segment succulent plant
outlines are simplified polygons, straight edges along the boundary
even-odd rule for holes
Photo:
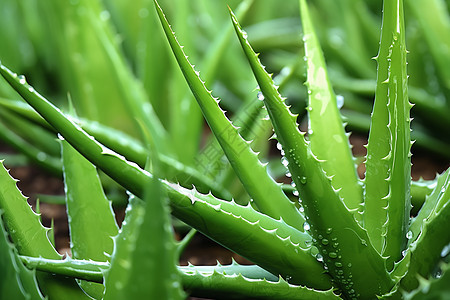
[[[297,120],[250,44],[235,15],[230,9],[231,21],[260,91],[252,106],[258,116],[267,114],[295,192],[291,198],[269,173],[268,167],[253,150],[254,143],[248,141],[220,107],[221,103],[207,88],[177,40],[160,6],[155,2],[156,10],[173,54],[211,130],[250,199],[246,205],[228,198],[231,193],[200,172],[171,158],[170,145],[151,105],[142,101],[141,86],[124,75],[119,80],[119,90],[130,99],[128,109],[137,117],[143,142],[139,144],[133,138],[63,112],[38,93],[25,79],[1,64],[0,73],[13,88],[41,117],[26,108],[16,104],[9,106],[25,119],[41,124],[41,129],[58,132],[60,139],[71,240],[72,258],[61,259],[49,240],[48,234],[4,167],[0,168],[0,207],[2,211],[1,262],[7,273],[1,292],[6,297],[65,299],[86,297],[110,299],[137,298],[178,299],[188,294],[217,298],[308,299],[424,299],[432,294],[442,298],[449,294],[447,257],[450,238],[448,231],[450,217],[449,194],[450,175],[448,170],[425,189],[432,189],[415,217],[411,218],[411,194],[422,185],[411,181],[410,105],[408,98],[408,84],[403,0],[387,0],[383,1],[383,19],[379,51],[376,60],[378,65],[376,90],[367,148],[365,180],[359,179],[345,127],[306,0],[300,0],[308,94],[308,130],[300,132]],[[188,238],[180,243],[174,241],[168,210],[174,216],[218,243],[252,261],[255,265],[177,266],[176,261]],[[101,170],[130,193],[125,222],[119,231],[95,167]],[[207,193],[168,180],[168,167],[213,192]],[[123,70],[123,61],[110,54],[113,70]],[[246,130],[254,118],[243,124]],[[57,161],[53,169],[60,170]]]

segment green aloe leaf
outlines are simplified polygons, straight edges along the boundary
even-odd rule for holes
[[[8,128],[0,121],[0,139],[8,143],[18,151],[24,154],[28,159],[49,172],[55,174],[61,174],[61,163],[60,159],[48,155],[42,151],[26,141],[20,136],[13,132]]]
[[[408,101],[407,88],[406,55],[403,13],[403,0],[384,1],[382,33],[379,52],[377,57],[378,67],[377,87],[367,150],[367,159],[366,163],[364,224],[375,247],[378,251],[388,258],[389,268],[393,267],[393,262],[401,258],[401,252],[406,246],[410,207],[411,162],[410,157],[410,118],[409,113],[411,106]]]
[[[161,184],[158,180],[149,178],[145,196],[147,201],[143,202],[139,199],[131,198],[124,225],[115,240],[115,246],[111,261],[111,268],[105,273],[105,294],[104,299],[122,299],[130,297],[137,299],[151,299],[155,298],[168,299],[183,299],[182,288],[175,265],[176,259],[176,250],[169,218],[169,213]]]
[[[281,220],[275,220],[263,214],[258,213],[250,207],[243,207],[231,202],[218,200],[211,195],[203,196],[195,191],[185,189],[177,185],[163,182],[169,194],[174,215],[191,226],[199,229],[202,233],[230,249],[250,259],[270,272],[292,278],[292,282],[301,283],[307,286],[322,289],[330,289],[330,282],[328,276],[323,273],[323,266],[310,255],[310,247],[305,244],[310,240],[310,236],[287,225]],[[84,156],[125,188],[137,196],[142,197],[150,174],[99,143],[66,117],[55,107],[27,84],[22,82],[10,71],[4,66],[0,66],[0,73],[21,95],[35,109],[53,126],[58,129],[61,135]],[[249,242],[241,243],[236,241],[245,240],[251,236],[255,246]],[[235,229],[231,234],[228,230],[225,235],[223,231],[228,228]],[[274,250],[279,255],[273,256]]]
[[[110,262],[99,262],[91,260],[83,260],[73,259],[69,256],[62,260],[58,260],[48,259],[40,257],[20,256],[20,260],[30,269],[35,269],[41,271],[58,274],[99,283],[103,283],[104,272],[107,271],[110,266]]]
[[[194,191],[185,189],[177,185],[165,183],[165,187],[168,191],[174,215],[192,226],[200,228],[203,233],[227,247],[254,261],[275,274],[281,274],[286,277],[292,277],[292,281],[327,290],[330,286],[328,277],[324,275],[322,266],[309,253],[310,249],[306,244],[310,239],[309,235],[300,232],[282,222],[278,221],[256,212],[250,207],[243,207],[231,202],[222,201],[215,198],[211,195],[202,195]],[[143,195],[144,186],[148,180],[149,174],[130,163],[94,140],[68,119],[56,108],[28,86],[21,83],[3,66],[1,72],[21,94],[54,126],[60,129],[61,134],[76,147],[79,151],[126,188],[137,195]],[[254,247],[247,243],[235,242],[252,236],[258,246]],[[231,227],[237,229],[231,234],[223,234],[222,230]],[[277,259],[273,260],[273,251],[278,252]],[[295,257],[294,261],[282,259],[284,257]],[[229,227],[229,222],[238,224]],[[219,215],[215,214],[220,206]],[[305,272],[298,272],[304,268]],[[192,206],[192,202],[198,204]]]
[[[1,184],[0,195],[0,207],[3,211],[3,220],[8,231],[10,237],[17,249],[19,254],[38,257],[40,256],[52,259],[60,259],[60,256],[49,241],[47,234],[49,230],[42,226],[38,215],[33,212],[26,199],[21,193],[16,186],[16,182],[8,173],[2,164],[0,168],[0,180]],[[38,281],[42,289],[44,294],[52,298],[58,299],[62,297],[66,299],[84,299],[88,297],[80,290],[74,280],[71,280],[60,277],[55,277],[48,274],[38,273]]]
[[[122,154],[129,160],[138,164],[139,166],[144,167],[146,163],[147,150],[140,142],[124,133],[96,122],[85,120],[80,120],[79,125],[101,143],[114,151]],[[231,194],[220,185],[205,174],[192,167],[182,163],[169,155],[159,154],[159,160],[162,165],[163,177],[171,181],[177,182],[186,187],[193,185],[197,187],[200,191],[207,192],[211,191],[217,196],[226,199],[231,199]]]
[[[285,104],[270,76],[264,69],[247,40],[235,17],[231,14],[232,20],[243,49],[252,68],[264,96],[264,102],[269,113],[278,140],[284,148],[290,172],[299,192],[305,212],[308,217],[306,227],[310,229],[314,244],[320,251],[317,258],[323,261],[340,289],[349,297],[373,297],[389,290],[393,285],[384,267],[384,260],[375,250],[372,246],[365,230],[361,228],[331,185],[331,180],[325,175],[320,163],[311,151],[302,133],[298,129],[296,118]],[[307,5],[301,2],[303,9]],[[335,215],[339,215],[339,219],[336,219]],[[373,284],[376,280],[377,284]]]
[[[440,266],[441,270],[441,274],[439,278],[428,278],[430,279],[419,278],[420,285],[417,289],[408,293],[403,291],[404,300],[426,300],[431,299],[444,300],[450,297],[450,264],[443,264]]]
[[[308,110],[309,124],[308,135],[312,152],[316,155],[319,160],[323,160],[322,167],[327,174],[332,177],[331,183],[336,190],[339,190],[339,194],[348,208],[352,210],[359,210],[362,202],[362,188],[360,184],[347,135],[344,128],[341,115],[339,111],[337,101],[328,76],[324,57],[309,14],[304,2],[301,2],[301,16],[303,27],[303,36],[305,51],[305,56],[307,67],[307,79],[306,84],[308,88],[309,100]]]
[[[411,214],[416,216],[418,212],[426,200],[426,199],[432,192],[436,187],[439,175],[433,180],[426,180],[420,179],[417,181],[411,181],[411,201],[412,207]]]
[[[224,246],[240,254],[274,274],[279,274],[293,283],[303,284],[307,286],[322,289],[328,288],[328,276],[323,273],[323,267],[311,254],[311,239],[308,235],[297,230],[282,221],[276,220],[253,210],[250,206],[241,206],[233,202],[222,201],[215,198],[211,195],[202,195],[194,191],[188,190],[169,184],[173,188],[168,190],[174,215]],[[277,253],[276,257],[272,253]]]
[[[1,220],[0,221],[0,266],[2,271],[0,277],[0,298],[5,299],[43,299],[36,280],[36,273],[27,269],[22,263],[14,246],[9,241],[8,235]]]
[[[52,125],[76,149],[96,165],[101,165],[104,172],[114,177],[117,182],[137,195],[142,195],[146,179],[148,175],[135,164],[126,162],[124,158],[97,142],[70,119],[65,116],[61,111],[38,93],[22,78],[19,79],[17,75],[13,73],[2,64],[0,67],[0,73],[22,97]]]
[[[424,203],[416,217],[412,219],[411,223],[409,227],[408,240],[408,245],[414,242],[420,234],[425,221],[431,216],[438,202],[442,196],[442,192],[446,187],[450,179],[450,169],[439,176],[432,191],[428,197],[427,195]]]
[[[37,126],[26,119],[22,117],[8,111],[1,110],[0,113],[1,118],[6,125],[20,136],[29,143],[33,145],[49,156],[56,157],[60,156],[60,148],[57,142],[54,134],[49,132],[44,128]]]
[[[145,165],[147,152],[141,142],[125,133],[97,122],[71,116],[70,118],[101,143],[113,150],[124,155],[127,159],[136,163],[142,167]],[[221,185],[196,169],[192,167],[182,163],[169,155],[161,154],[160,159],[163,165],[164,177],[169,180],[177,182],[186,187],[194,185],[202,192],[207,192],[211,191],[217,196],[223,199],[231,199],[230,193]],[[41,151],[25,141],[16,135],[5,129],[6,130],[0,131],[0,138],[15,146],[18,150],[23,152],[34,161],[56,174],[60,174],[61,166],[59,160],[48,155],[48,151],[45,151],[46,155]],[[27,124],[27,129],[34,129],[34,122],[45,128],[53,133],[56,133],[55,129],[50,125],[28,105],[21,101],[0,99],[0,105],[4,106],[10,112],[17,113]],[[53,154],[53,147],[50,148]],[[40,157],[43,161],[39,160]]]
[[[256,266],[239,265],[233,261],[232,265],[202,266],[195,266],[191,265],[182,267],[178,267],[179,273],[184,289],[189,292],[191,296],[212,298],[217,299],[229,299],[231,293],[234,299],[246,299],[250,298],[265,299],[340,299],[331,289],[324,291],[311,289],[304,287],[291,284],[279,277],[277,277]],[[40,258],[35,258],[22,256],[21,259],[29,268],[35,268],[41,271],[51,272],[64,275],[98,282],[102,281],[104,272],[108,272],[109,264],[100,262],[81,260],[75,260],[68,258],[64,260],[51,260]]]
[[[45,128],[48,130],[54,130],[54,128],[49,124],[38,114],[25,102],[21,100],[14,100],[10,99],[0,98],[0,104],[2,107],[15,114],[17,114],[30,121],[33,123],[37,124],[41,127]]]
[[[210,273],[206,273],[192,270],[182,275],[183,285],[193,296],[220,299],[228,299],[229,295],[233,293],[233,299],[247,299],[251,298],[258,299],[318,299],[342,299],[338,296],[330,289],[326,291],[316,290],[305,287],[290,284],[282,278],[275,282],[262,279],[250,279],[241,274],[234,274],[228,275],[217,271]]]
[[[218,100],[211,95],[186,57],[181,47],[177,41],[159,5],[155,2],[160,19],[173,52],[188,83],[210,127],[221,146],[234,169],[253,201],[260,211],[276,219],[282,218],[289,224],[295,228],[303,230],[302,226],[304,219],[290,200],[286,197],[281,188],[270,176],[267,172],[267,168],[259,160],[257,155],[251,148],[248,142],[241,137],[236,128],[232,125],[218,105]]]
[[[408,272],[401,282],[401,287],[409,292],[419,286],[418,275],[427,279],[441,258],[441,252],[444,247],[450,243],[450,237],[447,224],[450,217],[450,171],[447,171],[445,175],[441,177],[435,190],[427,200],[430,204],[425,203],[421,211],[418,216],[411,225],[412,231],[410,235],[414,239],[406,252],[410,252],[411,257]],[[420,233],[417,238],[417,231],[420,227]]]
[[[118,229],[112,209],[111,204],[104,194],[100,180],[97,174],[96,168],[80,154],[66,141],[62,140],[62,151],[64,179],[66,194],[66,204],[70,231],[71,247],[73,258],[80,259],[92,259],[98,261],[108,261],[109,257],[113,250],[113,242],[112,237],[117,235]],[[96,298],[102,297],[104,286],[83,281],[80,286],[88,293]]]

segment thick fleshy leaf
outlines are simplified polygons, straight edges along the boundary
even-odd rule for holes
[[[420,226],[420,233],[417,238],[411,244],[406,252],[411,254],[411,258],[408,272],[401,282],[401,287],[406,290],[410,291],[417,288],[419,284],[418,275],[424,278],[429,278],[431,273],[438,263],[441,258],[441,254],[444,247],[450,244],[450,235],[448,232],[448,221],[450,218],[450,171],[447,171],[440,181],[436,189],[428,199],[432,204],[428,205],[424,203],[423,211],[411,226],[414,231],[409,236],[417,235],[418,226]]]
[[[115,246],[111,261],[111,268],[105,273],[105,292],[104,299],[122,299],[130,297],[137,299],[152,299],[156,298],[167,299],[183,299],[180,281],[175,267],[176,257],[175,245],[167,207],[161,184],[158,180],[149,178],[145,196],[147,201],[143,202],[139,199],[132,198],[128,207],[125,222],[119,234],[115,239]]]
[[[356,221],[331,185],[331,181],[324,172],[319,162],[312,152],[302,133],[298,129],[296,118],[285,104],[270,76],[264,69],[247,40],[235,17],[231,14],[232,20],[243,49],[252,68],[264,96],[264,102],[268,111],[278,140],[282,145],[285,152],[289,170],[296,185],[307,217],[306,227],[310,229],[314,244],[320,251],[317,257],[324,262],[339,288],[349,297],[373,297],[381,294],[390,289],[393,285],[384,267],[384,259],[377,253],[368,240],[367,233]],[[302,0],[301,7],[306,7]]]
[[[113,150],[125,156],[127,160],[137,163],[140,167],[144,167],[146,163],[146,159],[148,152],[140,142],[122,132],[103,125],[97,122],[93,122],[86,120],[80,120],[79,125],[101,143]],[[195,168],[189,166],[171,157],[164,154],[159,154],[159,159],[162,166],[162,171],[166,174],[164,178],[173,182],[177,182],[181,185],[187,187],[194,185],[199,190],[203,192],[212,192],[217,196],[223,199],[231,199],[230,193],[204,173],[202,173]]]
[[[442,196],[443,191],[445,190],[448,183],[450,179],[450,168],[438,177],[433,190],[428,197],[427,195],[424,203],[416,217],[412,219],[411,223],[409,227],[408,236],[408,246],[415,241],[419,236],[423,227],[424,222],[431,216],[439,201]]]
[[[22,153],[31,161],[46,170],[54,174],[61,174],[61,163],[60,159],[48,155],[37,148],[34,145],[30,144],[21,137],[13,132],[8,128],[0,121],[0,139],[6,142],[13,147],[18,151]]]
[[[409,112],[412,105],[408,102],[407,89],[406,54],[403,12],[403,0],[395,1],[384,1],[382,33],[379,52],[377,57],[378,67],[377,87],[367,150],[367,159],[366,163],[364,224],[374,245],[378,251],[388,258],[389,264],[388,268],[392,268],[393,262],[401,258],[401,252],[406,248],[406,234],[408,229],[410,206],[411,161],[410,156],[410,119]]]
[[[277,219],[281,217],[289,224],[295,228],[303,230],[302,226],[304,219],[290,200],[286,197],[281,188],[270,176],[267,172],[267,168],[259,160],[256,153],[251,148],[248,142],[241,137],[236,128],[232,125],[218,105],[218,100],[212,96],[210,91],[208,91],[191,64],[189,62],[181,47],[177,41],[159,5],[155,3],[163,27],[173,52],[186,79],[212,131],[220,144],[237,175],[240,179],[248,193],[260,211],[272,217]]]
[[[66,197],[66,205],[69,224],[72,257],[78,259],[90,259],[98,261],[107,261],[113,250],[113,242],[112,237],[116,236],[118,231],[111,205],[103,191],[102,186],[95,167],[80,154],[66,141],[61,140],[63,164],[64,178]],[[80,285],[87,293],[96,298],[101,298],[104,288],[102,285],[94,284],[84,281]]]
[[[314,154],[319,160],[323,161],[321,165],[328,176],[332,176],[331,182],[334,188],[339,191],[339,194],[348,208],[352,210],[359,210],[362,202],[362,188],[360,184],[347,135],[345,132],[344,125],[338,107],[336,96],[333,90],[329,79],[323,54],[309,14],[307,9],[302,7],[301,12],[301,16],[303,27],[303,36],[305,51],[305,56],[307,67],[307,78],[306,85],[308,88],[309,100],[308,111],[309,123],[308,135],[311,149]]]
[[[16,182],[8,173],[2,164],[0,168],[0,180],[1,184],[0,195],[0,207],[3,211],[3,220],[8,231],[10,237],[20,254],[38,257],[40,256],[52,259],[60,259],[61,256],[57,253],[48,239],[47,234],[48,230],[42,226],[38,215],[33,212],[26,199],[21,193],[16,186]],[[60,277],[55,277],[48,274],[39,273],[38,276],[38,281],[42,289],[44,294],[56,299],[63,297],[66,299],[84,299],[88,297],[80,290],[74,280],[71,280]]]
[[[164,183],[169,195],[174,215],[191,226],[198,229],[204,234],[228,248],[250,259],[272,273],[292,277],[293,282],[316,288],[327,289],[331,286],[328,276],[323,273],[323,266],[310,255],[310,247],[301,247],[310,241],[310,236],[287,225],[281,220],[275,220],[263,214],[258,213],[250,207],[242,207],[232,202],[222,201],[211,196],[202,196],[195,191],[186,189],[174,184]],[[83,131],[56,108],[27,84],[22,83],[5,67],[1,65],[0,72],[22,96],[35,109],[53,126],[58,129],[62,136],[84,156],[125,188],[137,196],[142,197],[150,174],[99,143]],[[237,241],[247,241],[248,237],[254,240],[255,244],[243,243]],[[192,206],[192,202],[202,203]],[[298,246],[294,245],[292,239]],[[273,251],[278,254],[274,256]],[[258,225],[263,224],[264,228]]]
[[[0,274],[0,298],[5,299],[43,299],[36,281],[36,273],[26,268],[22,263],[14,246],[9,241],[8,235],[3,225],[3,223],[0,219],[0,267],[2,271]]]
[[[441,275],[437,278],[428,278],[430,279],[419,278],[420,283],[419,288],[409,293],[404,292],[403,296],[405,300],[430,300],[428,299],[444,300],[450,298],[450,263],[440,265],[441,271]]]
[[[192,270],[184,273],[182,277],[184,287],[190,292],[192,296],[219,299],[229,299],[231,293],[234,299],[247,299],[251,298],[258,299],[288,299],[292,300],[297,299],[341,299],[330,289],[326,291],[316,290],[305,287],[290,284],[282,278],[275,282],[262,279],[250,279],[239,273],[229,275],[219,272],[206,273],[199,271]]]
[[[247,299],[251,298],[264,299],[341,299],[330,289],[325,291],[317,290],[291,284],[281,278],[271,274],[257,266],[240,265],[234,262],[230,265],[202,266],[193,266],[193,265],[178,267],[179,273],[184,289],[189,292],[192,296],[220,299]],[[50,260],[39,258],[26,257],[22,256],[21,258],[28,267],[40,270],[98,282],[102,281],[104,272],[108,272],[109,264],[92,261],[85,261],[69,259],[63,260]]]

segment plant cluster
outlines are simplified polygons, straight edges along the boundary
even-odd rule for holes
[[[361,1],[299,1],[302,36],[301,42],[288,32],[278,41],[280,23],[254,21],[272,14],[268,3],[263,17],[250,14],[259,5],[248,0],[236,4],[236,16],[230,7],[231,25],[225,31],[199,27],[205,32],[185,34],[186,55],[157,1],[139,1],[135,6],[123,1],[4,1],[4,6],[30,16],[15,32],[29,31],[29,38],[18,41],[22,48],[32,47],[47,30],[55,36],[49,49],[41,45],[22,59],[33,61],[40,52],[45,67],[31,72],[30,81],[62,68],[61,76],[49,82],[38,80],[32,85],[4,65],[26,66],[12,52],[0,51],[0,73],[5,81],[0,81],[0,137],[51,173],[63,175],[72,255],[63,259],[52,243],[52,230],[42,226],[39,215],[32,210],[3,163],[0,169],[0,264],[2,271],[0,294],[4,299],[182,299],[188,294],[201,297],[233,299],[444,299],[449,295],[450,212],[449,169],[433,181],[411,181],[411,135],[415,134],[420,145],[448,157],[448,131],[428,135],[434,126],[445,126],[448,122],[446,41],[437,41],[434,30],[448,21],[443,1],[406,1],[418,24],[405,26],[404,0],[384,0],[376,75],[365,58],[370,46],[363,41],[361,33],[376,35],[372,4]],[[178,258],[196,231],[252,261],[255,265],[177,266]],[[218,4],[205,0],[194,6],[188,1],[176,1],[176,6],[167,5],[169,13],[174,16],[174,28],[182,40],[189,22],[214,23]],[[359,178],[342,114],[354,128],[369,129],[364,181]],[[432,55],[423,59],[406,51],[406,34],[420,24]],[[36,90],[44,89],[63,106],[64,96],[48,86],[58,81],[68,94],[68,109],[59,109]],[[119,206],[124,189],[127,193],[125,221],[119,229],[109,199]],[[306,96],[290,102],[278,92],[298,93],[291,82],[305,78]],[[175,242],[171,215],[192,228],[183,240]],[[266,140],[270,133],[282,155],[281,165],[271,160]],[[410,80],[407,73],[426,64],[426,59],[434,60],[436,68]],[[409,93],[416,104],[419,128],[411,132]],[[275,78],[267,71],[253,47],[259,44],[271,68],[280,70]],[[300,131],[298,110],[304,98],[308,122],[306,132]],[[350,18],[320,23],[320,14],[330,15],[344,10]],[[375,94],[371,118],[362,115],[367,105],[363,98]],[[326,65],[320,41],[324,34],[333,37],[322,47],[334,58]],[[333,89],[333,84],[347,92],[345,109]],[[47,14],[49,24],[42,25],[30,7]],[[205,54],[202,74],[191,64]],[[287,187],[274,180],[281,174],[293,180]],[[228,101],[216,99],[206,85],[220,91]],[[123,44],[118,43],[113,23],[123,35]],[[212,133],[204,138],[203,117]],[[302,51],[293,50],[290,42],[303,44]],[[238,20],[251,22],[246,33]],[[245,55],[237,57],[233,47],[240,47]],[[285,38],[285,53],[275,50],[282,43]],[[229,47],[234,32],[239,43]],[[222,107],[233,111],[231,122]],[[407,47],[414,53],[418,40]],[[249,97],[248,86],[258,87]],[[433,82],[429,90],[421,85]],[[252,41],[252,31],[260,37]],[[412,63],[407,69],[407,56]]]

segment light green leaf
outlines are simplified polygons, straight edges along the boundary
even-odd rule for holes
[[[36,281],[36,273],[27,269],[22,263],[15,248],[9,241],[8,235],[3,225],[3,223],[0,219],[0,266],[1,270],[0,277],[0,298],[5,299],[43,299]]]
[[[345,204],[350,210],[360,210],[362,201],[362,189],[357,176],[356,169],[347,135],[345,131],[341,116],[338,108],[337,101],[328,76],[324,57],[307,8],[301,5],[301,16],[303,27],[305,53],[305,57],[307,66],[307,77],[306,86],[308,87],[309,101],[308,109],[309,125],[308,134],[311,150],[318,159],[323,161],[321,165],[328,176],[332,176],[331,182],[334,188],[339,191],[339,196],[342,197]]]
[[[256,153],[251,148],[248,142],[243,139],[227,118],[218,105],[218,100],[212,96],[210,91],[208,91],[197,73],[187,59],[181,47],[177,41],[159,5],[155,3],[160,19],[173,52],[188,83],[210,127],[220,144],[237,175],[240,179],[248,193],[260,211],[276,219],[282,218],[289,224],[295,228],[303,230],[302,225],[305,220],[295,207],[285,195],[280,187],[270,176],[267,172],[267,168],[259,160]]]
[[[409,113],[411,106],[408,101],[407,88],[406,55],[403,13],[403,0],[384,1],[382,34],[379,53],[377,57],[378,67],[377,87],[367,150],[367,159],[366,163],[364,224],[375,247],[378,251],[388,258],[388,268],[392,268],[394,261],[401,259],[401,252],[405,249],[407,240],[406,235],[408,228],[410,207],[411,162],[410,155],[410,118]]]
[[[66,196],[66,204],[70,231],[71,249],[73,258],[80,259],[90,259],[98,261],[109,261],[109,256],[113,250],[113,242],[112,237],[116,236],[118,232],[118,228],[115,222],[115,218],[109,201],[106,197],[103,191],[102,186],[95,167],[80,154],[66,141],[61,140],[64,177]],[[96,298],[101,298],[104,286],[83,281],[80,286],[88,293]]]
[[[2,217],[10,237],[17,249],[19,254],[38,257],[39,256],[52,259],[60,259],[60,256],[53,247],[48,238],[47,233],[48,229],[43,227],[40,222],[39,216],[33,212],[26,199],[21,193],[16,186],[16,182],[8,173],[2,164],[0,168],[0,207],[4,212]],[[57,299],[63,297],[66,299],[84,299],[88,297],[80,290],[74,280],[71,280],[60,277],[55,277],[48,274],[39,273],[38,276],[38,282],[43,291],[44,295]]]
[[[305,212],[308,217],[306,227],[310,227],[310,232],[313,237],[314,244],[321,252],[318,258],[324,262],[339,288],[349,297],[373,297],[377,294],[381,294],[390,289],[393,285],[384,267],[384,260],[375,250],[368,239],[366,231],[357,223],[352,214],[345,206],[332,186],[331,181],[324,173],[319,162],[312,152],[304,138],[304,134],[299,131],[296,118],[285,104],[270,76],[264,69],[247,40],[235,17],[231,14],[232,20],[243,49],[252,68],[264,96],[264,101],[276,133],[276,137],[283,147],[286,154],[289,170],[297,187]],[[300,2],[302,7],[305,7],[305,3]],[[373,284],[376,279],[377,285]],[[351,286],[348,282],[352,282]]]
[[[169,212],[166,205],[160,182],[154,179],[149,179],[148,186],[146,193],[147,200],[144,204],[140,199],[132,198],[129,205],[126,218],[120,233],[115,240],[115,246],[111,261],[111,268],[105,273],[105,294],[104,299],[122,299],[130,297],[137,299],[152,299],[156,298],[169,299],[183,299],[183,294],[175,266],[176,258],[175,244],[169,218]]]
[[[248,258],[272,273],[292,277],[292,281],[321,289],[327,289],[331,286],[328,276],[324,274],[322,265],[309,253],[310,248],[305,245],[310,240],[310,236],[287,225],[284,221],[276,220],[257,212],[252,207],[243,207],[231,202],[219,200],[210,195],[201,195],[194,190],[190,190],[163,181],[165,188],[168,192],[173,214],[181,220],[197,229],[212,239]],[[62,136],[69,142],[82,154],[116,181],[135,195],[142,197],[146,186],[151,175],[134,164],[127,162],[124,158],[103,146],[96,141],[63,115],[60,111],[28,85],[20,83],[17,78],[5,67],[1,65],[0,72],[17,91],[53,126],[58,129]],[[247,240],[250,236],[254,244]],[[234,229],[231,233],[227,228]],[[271,254],[278,251],[276,256]],[[238,241],[246,241],[244,244]]]
[[[401,287],[406,290],[410,291],[417,288],[419,284],[418,275],[424,278],[429,278],[431,273],[438,263],[441,258],[442,249],[450,243],[450,237],[447,224],[450,217],[450,171],[446,171],[448,172],[443,176],[435,190],[427,201],[430,201],[430,206],[426,203],[422,209],[424,213],[420,213],[411,226],[412,230],[411,235],[414,239],[417,235],[417,231],[420,225],[420,233],[417,238],[412,242],[407,251],[411,253],[411,258],[408,272],[401,282]]]

